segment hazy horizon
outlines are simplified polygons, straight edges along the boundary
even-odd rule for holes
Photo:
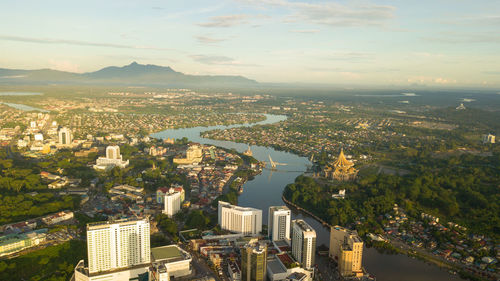
[[[500,87],[500,79],[498,45],[500,41],[496,31],[500,24],[500,1],[421,1],[417,3],[386,1],[337,1],[237,0],[212,2],[200,1],[165,3],[161,1],[91,1],[79,2],[53,1],[49,2],[21,1],[0,3],[0,14],[4,20],[0,31],[1,50],[4,55],[0,57],[0,68],[21,69],[51,69],[81,73],[95,71],[108,66],[123,66],[135,61],[144,64],[168,66],[179,72],[196,75],[239,75],[264,83],[340,85],[408,87],[415,86],[447,88],[483,88],[496,89]]]

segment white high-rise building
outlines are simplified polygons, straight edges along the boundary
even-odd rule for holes
[[[487,143],[494,144],[496,142],[495,137],[495,135],[489,134],[488,135],[484,135],[483,138],[483,143]]]
[[[245,234],[249,235],[249,234],[253,235],[258,234],[262,231],[262,210],[247,207],[243,207],[232,205],[230,203],[219,201],[218,204],[218,222],[221,227],[221,229],[228,230],[232,232]]]
[[[295,258],[301,263],[304,268],[309,269],[313,268],[315,261],[316,237],[316,233],[314,229],[308,224],[303,220],[292,220],[292,253]]]
[[[290,232],[291,216],[291,212],[289,208],[285,206],[272,206],[269,208],[268,221],[268,230],[269,236],[272,241],[281,240],[290,240]]]
[[[175,188],[170,188],[166,194],[164,196],[164,208],[163,213],[171,217],[181,210],[181,200],[182,194],[181,192],[174,189]]]
[[[89,273],[93,273],[111,270],[149,263],[150,261],[150,228],[148,219],[143,219],[139,220],[123,220],[112,222],[103,222],[87,224],[87,241]]]
[[[106,149],[106,158],[111,159],[120,159],[120,161],[122,157],[120,153],[120,149],[119,146],[108,146]]]
[[[106,149],[106,157],[99,157],[96,161],[96,165],[94,165],[94,169],[99,170],[104,170],[115,167],[124,168],[128,166],[129,162],[129,160],[125,161],[123,161],[119,146],[108,146]]]
[[[66,127],[62,127],[64,128],[59,129],[58,134],[58,142],[60,146],[70,146],[72,143],[72,133],[70,129]]]

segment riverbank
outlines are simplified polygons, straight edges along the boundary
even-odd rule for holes
[[[472,275],[468,277],[472,280],[476,280],[470,277],[477,276],[472,274],[470,269],[462,265],[453,263],[442,258],[436,256],[420,248],[415,248],[393,238],[390,238],[389,241],[383,243],[388,243],[389,247],[375,243],[364,242],[366,247],[375,249],[380,253],[386,255],[404,255],[411,258],[417,259],[430,265],[439,267],[441,269],[445,270],[451,274],[456,275],[458,272],[466,270],[467,274]],[[283,194],[282,199],[289,207],[306,214],[318,222],[325,227],[330,228],[333,226],[322,219],[316,214],[289,200]],[[368,238],[363,237],[365,241]]]
[[[283,191],[286,185],[294,182],[295,178],[303,174],[311,164],[308,159],[289,152],[281,151],[269,147],[250,145],[253,157],[262,162],[268,161],[270,155],[274,162],[289,164],[285,166],[279,166],[278,170],[265,169],[252,180],[245,183],[243,192],[238,197],[238,205],[260,209],[263,211],[262,221],[266,223],[269,207],[284,205],[283,196]],[[391,255],[381,253],[371,248],[367,248],[363,258],[363,264],[367,271],[376,276],[378,281],[419,281],[426,280],[457,281],[461,279],[442,270],[435,266],[431,266],[414,258],[402,255]],[[204,144],[208,144],[229,149],[234,149],[241,153],[247,150],[249,145],[235,142],[214,140],[201,137],[200,133],[209,130],[218,129],[222,130],[228,128],[224,126],[214,126],[212,127],[196,128],[173,130],[167,130],[151,136],[159,138],[177,138],[187,137],[190,141]],[[315,229],[317,236],[317,244],[329,245],[329,235],[330,229],[304,211],[292,208],[292,219],[303,219]],[[286,116],[266,114],[267,120],[257,124],[270,124],[286,120]],[[238,127],[248,127],[256,124],[246,124]]]

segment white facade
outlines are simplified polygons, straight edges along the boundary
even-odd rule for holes
[[[490,134],[483,136],[483,142],[486,143],[494,144],[496,141],[495,135]]]
[[[89,273],[93,273],[138,265],[150,262],[150,238],[149,221],[146,219],[142,220],[127,220],[114,222],[105,222],[87,225],[87,241],[88,255]]]
[[[218,222],[222,229],[232,231],[230,232],[240,233],[248,235],[252,235],[259,234],[262,230],[262,210],[252,208],[236,206],[219,200],[218,205]]]
[[[315,261],[316,237],[316,233],[314,229],[303,220],[292,220],[292,253],[295,258],[301,263],[304,268],[309,269],[313,268]]]
[[[170,279],[175,278],[179,278],[187,276],[192,274],[192,265],[191,267],[192,258],[190,254],[181,248],[176,245],[167,245],[169,246],[156,247],[151,250],[152,254],[151,253],[152,258],[151,263],[152,263],[153,271],[157,270],[157,273],[163,273],[167,272]],[[158,277],[163,274],[157,274]]]
[[[106,272],[93,274],[89,274],[84,266],[84,262],[82,259],[75,268],[74,277],[74,281],[105,281],[128,280],[137,280],[140,275],[148,274],[149,265],[139,266],[131,268],[127,268],[120,270],[110,272]]]
[[[281,240],[290,240],[290,232],[291,216],[291,212],[289,208],[285,206],[272,206],[269,208],[268,221],[268,230],[269,236],[272,241]]]
[[[71,146],[72,142],[72,133],[70,129],[66,127],[62,127],[58,132],[58,144],[61,146]]]
[[[99,157],[96,161],[96,165],[94,165],[94,169],[99,170],[106,170],[106,169],[115,167],[124,168],[128,166],[129,164],[129,160],[125,161],[123,161],[119,146],[108,146],[106,149],[106,157]]]
[[[170,188],[168,193],[164,195],[164,208],[163,213],[171,217],[181,210],[181,197],[182,193],[178,191],[176,191],[172,188]]]

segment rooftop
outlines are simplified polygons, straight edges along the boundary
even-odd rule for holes
[[[315,232],[315,230],[308,224],[303,220],[297,219],[299,220],[294,220],[295,224],[297,224],[300,228],[302,230],[306,232]]]
[[[169,246],[164,246],[153,248],[151,248],[151,250],[152,260],[156,262],[157,261],[175,261],[184,259],[184,256],[180,250],[176,245],[167,245]]]
[[[268,208],[271,210],[276,211],[290,211],[290,209],[286,206],[272,206]]]
[[[278,259],[274,259],[272,260],[267,262],[267,267],[273,274],[284,273],[287,271],[282,267],[280,261],[279,263]]]
[[[220,207],[221,205],[225,208],[228,208],[233,209],[239,211],[259,211],[261,212],[262,210],[249,207],[243,207],[235,205],[231,205],[230,203],[222,201],[218,201]]]
[[[129,219],[124,219],[108,221],[95,222],[89,223],[87,225],[87,230],[92,230],[101,228],[112,225],[113,224],[118,224],[122,225],[133,224],[142,221],[146,221],[146,219],[133,219],[127,218]]]

